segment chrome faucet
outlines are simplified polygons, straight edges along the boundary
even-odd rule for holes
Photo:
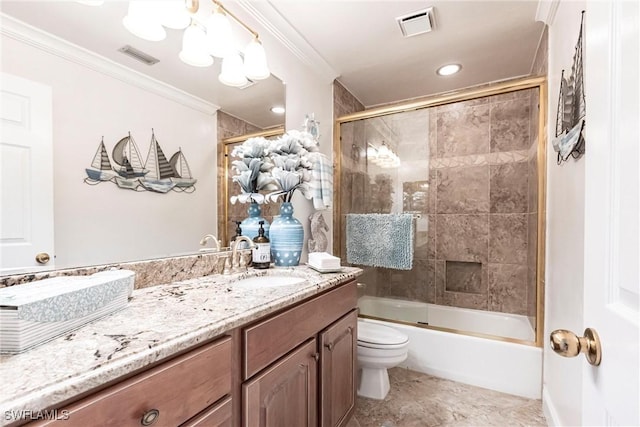
[[[216,251],[220,252],[221,248],[221,243],[215,236],[211,234],[207,234],[201,239],[200,244],[202,246],[206,246],[208,240],[213,240],[214,244],[215,242]],[[201,248],[200,251],[206,250],[206,248]]]
[[[245,261],[243,257],[238,254],[238,251],[241,241],[246,241],[249,245],[247,249],[251,249],[255,248],[254,242],[246,236],[238,236],[231,244],[232,247],[231,262],[230,270],[226,268],[225,269],[224,273],[228,274],[233,273],[242,272],[247,270],[247,266]]]

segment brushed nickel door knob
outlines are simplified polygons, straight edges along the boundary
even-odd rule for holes
[[[591,365],[597,366],[600,364],[602,355],[601,344],[597,332],[591,328],[587,328],[584,332],[584,337],[579,337],[571,331],[562,329],[554,330],[550,335],[550,344],[553,351],[564,357],[574,357],[583,352]]]
[[[50,257],[49,254],[42,252],[43,253],[38,253],[35,258],[36,262],[43,265],[49,262],[50,261]]]

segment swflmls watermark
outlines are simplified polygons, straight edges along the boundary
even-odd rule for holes
[[[27,420],[31,421],[42,420],[68,420],[70,415],[68,410],[60,410],[55,409],[51,410],[9,410],[4,412],[4,421],[17,421],[19,420],[23,421]]]

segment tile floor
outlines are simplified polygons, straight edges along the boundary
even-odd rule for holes
[[[347,427],[408,427],[493,426],[547,426],[542,410],[541,401],[523,398],[438,378],[402,368],[394,368],[389,370],[391,389],[384,401],[380,401],[358,397],[356,412]]]

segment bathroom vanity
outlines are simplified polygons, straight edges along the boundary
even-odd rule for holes
[[[19,355],[1,357],[0,371],[5,385],[0,409],[3,414],[2,425],[42,425],[85,426],[90,425],[141,426],[343,426],[349,421],[355,405],[357,301],[355,278],[361,273],[358,268],[346,268],[339,274],[319,274],[305,267],[278,269],[278,273],[304,277],[303,283],[260,288],[234,288],[234,282],[254,273],[228,276],[215,275],[135,291],[127,309],[97,321],[72,333]]]

